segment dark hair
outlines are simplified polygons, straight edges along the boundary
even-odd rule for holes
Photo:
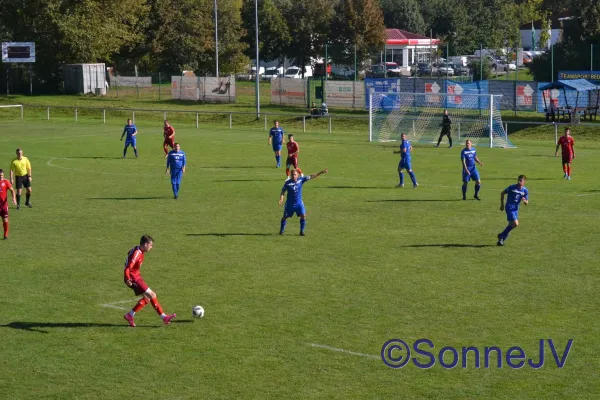
[[[0,170],[0,174],[3,174],[4,172],[1,168]]]
[[[288,134],[288,139],[294,136],[293,134]]]
[[[279,123],[279,120],[275,120],[274,123]]]
[[[518,178],[519,182],[521,180],[525,180],[528,178],[524,175],[519,175]]]
[[[570,131],[570,127],[566,127],[565,129],[565,133],[567,131]]]
[[[181,144],[177,142],[173,144],[175,145],[174,146],[180,145]]]
[[[140,240],[140,246],[144,246],[145,244],[153,242],[154,240],[151,236],[147,235],[143,235]]]
[[[21,148],[17,148],[16,151],[17,154],[19,152],[23,150]]]

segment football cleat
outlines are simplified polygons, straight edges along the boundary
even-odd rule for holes
[[[170,324],[172,319],[176,318],[176,313],[168,315],[163,319],[163,323],[166,325],[168,325]]]
[[[474,199],[480,201],[481,199],[476,195],[475,194]]]
[[[504,246],[504,240],[501,236],[501,234],[498,234],[497,236],[498,240],[497,245],[500,246]]]
[[[306,236],[305,232],[300,232],[300,234],[298,235],[302,236]]]
[[[128,313],[124,315],[124,319],[128,321],[130,327],[136,327],[136,325],[134,321],[134,317]]]

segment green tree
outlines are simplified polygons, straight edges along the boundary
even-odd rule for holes
[[[260,0],[258,4],[259,34],[259,47],[261,60],[270,61],[279,59],[283,59],[287,48],[292,41],[287,22],[279,9],[273,0]],[[255,0],[245,0],[242,9],[242,15],[243,23],[246,33],[243,39],[249,46],[245,54],[251,58],[255,58]]]
[[[278,2],[283,14],[286,18],[292,40],[291,44],[287,46],[286,53],[287,57],[295,62],[300,67],[310,64],[312,58],[322,57],[325,43],[329,38],[331,22],[334,14],[334,8],[338,1],[308,0],[297,1],[279,0]]]
[[[210,0],[153,0],[151,14],[153,18],[148,27],[148,36],[152,41],[145,47],[156,59],[155,64],[165,71],[178,72],[185,70],[192,70],[201,75],[208,74],[216,74],[216,58],[214,11],[214,2]],[[244,33],[241,22],[241,0],[225,2],[220,2],[218,6],[219,66],[219,74],[222,75],[242,70],[249,60],[242,54],[248,45],[238,40]]]
[[[335,10],[335,16],[332,22],[330,41],[333,45],[330,52],[332,58],[335,63],[350,65],[354,63],[354,50],[356,45],[356,59],[361,63],[369,58],[374,52],[383,50],[386,38],[382,11],[379,6],[378,0],[347,0],[338,3]]]
[[[248,65],[249,61],[248,57],[244,54],[249,47],[248,44],[240,39],[247,34],[242,23],[242,16],[241,12],[243,0],[230,0],[226,1],[219,1],[218,8],[219,61],[219,65],[220,75],[230,74],[241,71]],[[213,4],[213,1],[208,0],[209,4]]]
[[[33,66],[34,74],[42,81],[57,88],[62,81],[61,66],[67,63],[110,62],[112,55],[126,45],[140,39],[140,35],[136,28],[139,21],[144,18],[148,10],[144,0],[0,0],[0,19],[14,41],[31,41],[36,43],[36,62]],[[127,9],[126,13],[121,11]]]
[[[426,25],[422,15],[418,4],[416,0],[381,0],[381,6],[383,13],[385,26],[388,28],[396,28],[419,34],[424,34],[426,30]]]

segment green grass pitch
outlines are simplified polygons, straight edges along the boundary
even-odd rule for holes
[[[552,142],[513,137],[517,150],[477,148],[483,163],[481,201],[460,201],[460,145],[451,149],[420,146],[413,150],[413,165],[420,187],[397,189],[395,143],[369,144],[365,135],[295,133],[300,146],[300,165],[307,174],[329,167],[329,173],[304,185],[304,199],[308,214],[306,237],[298,237],[298,218],[290,219],[285,236],[277,235],[282,208],[277,203],[285,172],[277,168],[265,132],[257,130],[197,129],[173,123],[189,163],[178,201],[174,201],[164,169],[161,122],[138,122],[140,159],[122,159],[121,121],[104,125],[98,122],[4,120],[0,122],[0,164],[6,171],[16,148],[21,146],[33,165],[33,209],[10,210],[10,239],[2,244],[2,282],[0,286],[0,397],[13,399],[44,398],[112,399],[140,397],[151,399],[518,399],[596,399],[600,389],[598,377],[599,285],[600,147],[595,140],[578,140],[572,182],[565,181]],[[411,363],[401,369],[390,369],[378,358],[384,342],[397,337],[410,343],[426,337],[441,347],[519,346],[537,360],[539,339],[554,339],[560,353],[569,339],[575,339],[564,369],[557,368],[548,347],[544,368],[480,368],[469,358],[468,367],[419,369]],[[126,254],[145,232],[155,237],[154,249],[147,255],[141,272],[167,311],[179,314],[172,326],[163,326],[151,306],[136,315],[137,329],[128,328],[122,316],[136,301],[121,279]],[[529,176],[530,205],[521,207],[519,228],[512,232],[504,248],[496,247],[496,236],[507,224],[498,204],[501,190],[515,182],[518,173]],[[206,309],[203,320],[191,319],[191,308],[198,303]]]

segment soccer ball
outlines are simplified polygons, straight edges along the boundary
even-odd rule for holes
[[[201,318],[203,317],[205,312],[203,307],[199,305],[195,306],[194,306],[192,310],[192,314],[194,318]]]

